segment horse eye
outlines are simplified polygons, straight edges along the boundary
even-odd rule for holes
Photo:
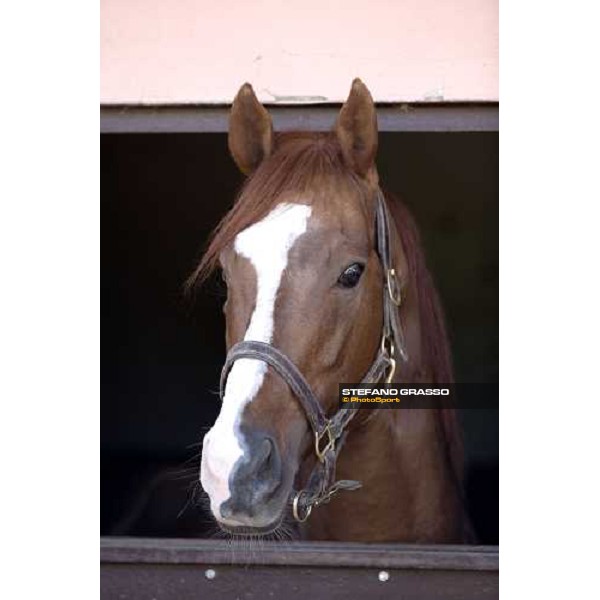
[[[347,288],[351,288],[355,287],[358,283],[362,274],[364,269],[364,265],[359,263],[353,263],[345,269],[338,279],[338,284],[342,287]]]

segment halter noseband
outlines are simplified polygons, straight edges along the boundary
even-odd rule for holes
[[[333,495],[342,489],[353,490],[361,487],[361,482],[350,480],[335,481],[335,471],[337,456],[347,433],[346,429],[360,408],[340,409],[329,420],[307,381],[293,362],[282,352],[268,343],[248,340],[237,343],[229,350],[222,370],[220,384],[220,395],[223,400],[228,375],[235,361],[241,358],[260,360],[271,366],[288,385],[303,408],[314,434],[314,450],[318,460],[304,489],[292,492],[291,500],[293,517],[301,523],[308,518],[313,507],[328,502]],[[405,362],[407,356],[398,314],[401,299],[400,286],[391,260],[389,214],[382,192],[377,189],[376,224],[377,249],[384,273],[383,314],[383,326],[381,344],[376,358],[363,378],[361,383],[376,383],[386,376],[386,383],[390,383],[394,377],[396,366],[396,350]]]

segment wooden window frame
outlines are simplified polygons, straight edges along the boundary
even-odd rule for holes
[[[469,546],[335,543],[331,542],[270,542],[240,543],[239,549],[225,540],[107,537],[101,539],[101,597],[106,598],[159,597],[163,600],[197,598],[255,597],[262,598],[285,596],[286,600],[309,597],[391,597],[484,599],[498,597],[499,546]],[[227,129],[229,106],[111,106],[101,106],[101,134],[173,133],[225,133]],[[498,132],[499,108],[497,103],[428,104],[382,104],[377,107],[379,130],[383,132]],[[325,131],[332,129],[340,105],[312,105],[308,106],[269,106],[276,131],[302,130]]]
[[[498,546],[468,546],[336,543],[332,542],[241,542],[237,547],[225,540],[193,540],[107,537],[101,539],[101,598],[160,598],[164,600],[185,600],[189,598],[285,598],[289,600],[304,598],[404,598],[480,600],[498,598],[499,570]]]
[[[101,133],[222,133],[227,131],[229,106],[105,106],[101,107]],[[379,130],[385,132],[487,132],[498,131],[499,117],[498,103],[429,104],[384,104],[377,107]],[[292,106],[267,106],[273,118],[275,131],[300,130],[327,131],[331,129],[341,105]]]

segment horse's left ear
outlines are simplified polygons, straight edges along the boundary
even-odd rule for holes
[[[340,111],[336,124],[335,130],[341,146],[346,163],[360,175],[364,177],[368,174],[370,169],[374,166],[378,140],[377,118],[373,99],[368,89],[360,79],[356,78],[353,82],[349,96]]]
[[[245,83],[240,89],[234,99],[230,115],[229,126],[228,143],[231,154],[238,167],[244,174],[248,175],[254,171],[259,165],[271,152],[273,144],[273,130],[271,117],[268,112],[257,99],[252,87],[249,83]]]

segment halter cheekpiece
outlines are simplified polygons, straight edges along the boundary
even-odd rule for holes
[[[271,366],[287,384],[303,408],[314,434],[314,450],[317,462],[304,489],[292,492],[290,500],[293,516],[298,522],[304,522],[310,515],[312,508],[328,502],[332,496],[341,490],[354,490],[361,487],[361,482],[350,480],[335,480],[336,460],[347,433],[346,429],[360,408],[340,409],[329,420],[307,381],[293,362],[277,348],[267,343],[248,340],[237,343],[229,350],[222,370],[220,384],[220,395],[223,400],[228,375],[235,361],[242,358],[260,360]],[[397,276],[392,264],[390,241],[390,217],[383,194],[378,187],[375,224],[377,251],[383,269],[383,323],[381,344],[372,365],[362,379],[362,383],[376,383],[385,378],[387,384],[393,380],[396,368],[396,352],[405,362],[407,358],[398,312],[401,301],[401,291]]]

